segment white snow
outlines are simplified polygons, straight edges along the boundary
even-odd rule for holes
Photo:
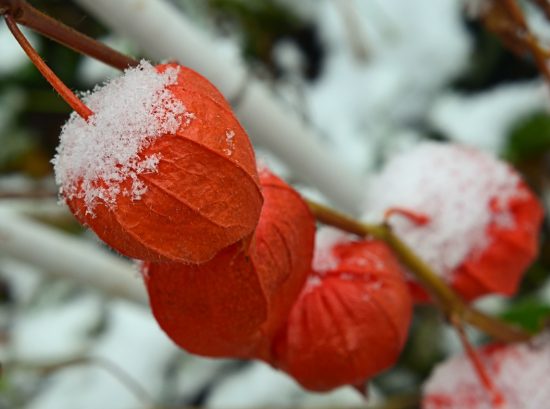
[[[318,1],[319,26],[327,51],[321,78],[306,90],[307,104],[312,123],[325,137],[335,154],[345,158],[355,168],[363,171],[373,168],[376,162],[378,149],[394,137],[395,130],[424,117],[438,91],[467,66],[467,59],[470,49],[470,41],[461,19],[461,3],[455,0],[419,0],[415,1],[386,0],[373,2],[355,1],[353,5],[356,9],[358,21],[365,33],[369,54],[366,62],[357,61],[350,47],[345,22],[337,11],[334,1]]]
[[[234,143],[235,131],[231,130],[227,130],[225,134],[225,139],[227,147],[224,149],[224,153],[228,156],[232,156],[233,153],[235,148]]]
[[[181,101],[176,100],[166,87],[177,80],[177,69],[168,69],[160,75],[149,62],[142,61],[138,67],[126,70],[124,75],[95,89],[83,98],[84,102],[95,113],[87,122],[74,112],[63,128],[57,154],[53,160],[56,176],[62,196],[67,199],[78,198],[84,199],[87,213],[92,214],[98,199],[107,205],[114,208],[118,195],[126,195],[137,201],[146,192],[147,188],[138,176],[143,173],[155,172],[160,158],[157,154],[141,158],[139,154],[141,150],[149,145],[153,139],[165,134],[174,133],[180,126],[185,109]],[[128,179],[132,181],[130,189],[121,188],[120,183]]]
[[[315,248],[312,266],[314,271],[318,273],[322,273],[334,269],[338,264],[338,259],[333,255],[332,250],[335,245],[351,241],[354,236],[341,230],[328,226],[324,226],[317,229],[315,240]]]
[[[381,221],[387,210],[396,207],[428,216],[430,222],[420,226],[402,215],[390,216],[390,223],[400,237],[440,274],[450,280],[453,269],[469,256],[479,254],[488,244],[486,229],[490,222],[500,223],[505,228],[514,226],[508,210],[509,199],[516,196],[519,177],[506,164],[483,152],[457,145],[426,142],[398,155],[389,161],[379,174],[373,176],[368,186],[364,217],[372,221]],[[490,201],[496,201],[498,211],[490,211]]]
[[[455,141],[476,147],[497,154],[501,152],[505,146],[507,136],[513,125],[522,118],[534,112],[549,109],[548,91],[545,84],[538,81],[522,82],[499,86],[487,91],[471,95],[452,93],[444,94],[436,100],[429,114],[429,119],[433,126],[443,134]]]
[[[90,332],[99,324],[101,316],[100,298],[88,295],[77,298],[58,307],[54,306],[37,310],[17,317],[13,331],[13,356],[16,360],[24,362],[31,362],[35,364],[49,364],[76,357],[84,353],[90,341]]]
[[[283,373],[278,371],[263,363],[253,362],[246,368],[229,378],[214,389],[206,401],[206,407],[212,409],[248,409],[265,407],[290,408],[316,408],[356,406],[365,405],[358,393],[350,388],[340,388],[325,394],[307,392],[303,389],[289,377]]]
[[[483,352],[480,357],[498,391],[503,394],[506,402],[502,409],[546,409],[550,400],[550,337],[546,334],[542,334],[531,343],[511,345],[497,351],[490,357]],[[444,394],[452,398],[454,405],[445,408],[493,409],[482,386],[470,360],[466,356],[462,355],[450,359],[439,365],[434,371],[424,387],[424,396]],[[434,409],[441,406],[424,404],[423,409]]]
[[[178,350],[161,331],[148,312],[141,308],[122,302],[115,302],[110,305],[108,329],[90,351],[89,356],[108,361],[115,365],[138,383],[153,400],[157,397],[163,385],[166,367]],[[145,402],[104,368],[91,364],[90,365],[69,367],[55,373],[49,380],[49,387],[42,390],[28,406],[28,409],[95,409],[99,408],[120,409],[134,409],[147,406],[150,402]]]

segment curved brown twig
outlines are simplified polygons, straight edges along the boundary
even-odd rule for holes
[[[10,15],[16,23],[26,26],[43,35],[82,54],[89,56],[115,68],[122,70],[139,64],[139,61],[123,54],[92,38],[85,35],[62,23],[50,17],[33,7],[24,0],[0,0],[0,15]]]

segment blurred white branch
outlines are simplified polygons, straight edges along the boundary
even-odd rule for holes
[[[0,204],[0,252],[17,259],[39,267],[53,276],[74,280],[88,287],[95,288],[110,296],[119,297],[142,304],[147,304],[147,298],[144,287],[131,263],[87,241],[70,235],[31,219],[18,210],[18,206],[12,205],[7,201]]]
[[[222,52],[216,42],[194,27],[191,21],[165,0],[74,0],[115,31],[134,41],[148,57],[157,60],[174,58],[209,78],[229,99],[237,97],[239,101],[236,111],[254,142],[268,149],[284,161],[298,177],[316,187],[344,211],[356,212],[361,204],[363,187],[359,174],[348,168],[345,158],[337,158],[328,146],[324,145],[312,131],[295,113],[280,106],[266,86],[247,73],[244,63],[238,57],[230,58]]]

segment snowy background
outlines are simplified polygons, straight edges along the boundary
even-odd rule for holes
[[[102,247],[90,232],[83,231],[64,208],[57,206],[50,161],[69,110],[40,77],[13,40],[4,24],[0,24],[0,356],[3,372],[0,381],[0,408],[42,409],[113,409],[178,408],[197,405],[212,408],[308,407],[351,407],[363,404],[359,394],[347,387],[325,395],[304,392],[293,380],[262,363],[204,359],[179,351],[158,327],[149,310],[138,273],[130,261],[123,260]],[[366,186],[369,174],[380,167],[389,156],[426,139],[458,141],[512,160],[550,208],[550,119],[548,90],[530,60],[515,57],[465,11],[465,3],[458,0],[304,0],[300,1],[208,0],[181,0],[174,3],[196,28],[215,40],[217,54],[227,57],[227,72],[235,58],[246,61],[246,78],[258,77],[272,91],[274,101],[299,120],[315,137],[314,142],[331,155],[333,164],[350,170],[349,189]],[[461,348],[433,309],[420,308],[412,328],[411,339],[398,367],[372,381],[370,405],[376,407],[388,397],[415,394],[437,360]],[[513,301],[492,297],[480,301],[480,307],[530,326],[534,317],[550,313],[550,246],[543,240],[541,256],[528,273],[518,297]],[[57,74],[73,88],[88,89],[118,72],[29,33],[29,37]],[[77,4],[64,1],[35,1],[37,7],[120,50],[135,55],[149,55],[140,44],[107,29]],[[340,206],[328,193],[297,172],[292,159],[258,142],[259,157],[308,196]],[[536,9],[528,8],[529,18],[541,37],[550,38],[550,26]]]

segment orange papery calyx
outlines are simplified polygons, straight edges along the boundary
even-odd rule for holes
[[[125,74],[83,98],[95,114],[86,121],[73,115],[62,130],[61,143],[54,164],[62,196],[80,222],[89,226],[102,240],[121,253],[129,257],[150,261],[197,263],[208,261],[224,248],[251,237],[258,221],[262,203],[253,149],[246,134],[223,97],[206,79],[190,69],[174,64],[153,66],[143,61],[137,68],[127,70]]]
[[[495,293],[510,296],[516,292],[520,280],[530,264],[535,260],[538,250],[539,229],[543,218],[543,209],[537,198],[513,168],[489,154],[456,144],[425,142],[390,159],[381,172],[372,178],[367,193],[365,217],[372,220],[382,215],[388,216],[386,220],[396,234],[425,262],[466,300],[472,300],[484,295]],[[429,301],[429,296],[415,280],[411,279],[410,285],[413,296],[419,302]]]
[[[252,241],[234,245],[217,254],[211,261],[198,265],[190,265],[179,263],[145,263],[144,268],[144,277],[150,299],[152,311],[160,325],[176,344],[190,352],[205,356],[220,357],[261,358],[267,360],[271,358],[270,342],[273,335],[285,322],[291,307],[303,287],[312,259],[315,222],[307,206],[296,191],[268,171],[262,170],[260,176],[264,202],[259,223]]]
[[[478,367],[467,354],[451,357],[434,368],[431,375],[423,387],[422,409],[542,409],[547,407],[550,400],[550,340],[548,332],[543,332],[529,342],[510,344],[495,343],[480,347],[474,351],[485,374],[490,380],[490,385],[480,380]]]
[[[412,313],[411,301],[399,262],[385,243],[374,240],[363,240],[337,244],[321,251],[331,251],[330,267],[323,271],[312,271],[302,292],[291,312],[286,325],[274,339],[275,360],[271,363],[288,373],[307,389],[318,391],[324,391],[345,385],[363,385],[367,380],[395,364],[406,340]]]

